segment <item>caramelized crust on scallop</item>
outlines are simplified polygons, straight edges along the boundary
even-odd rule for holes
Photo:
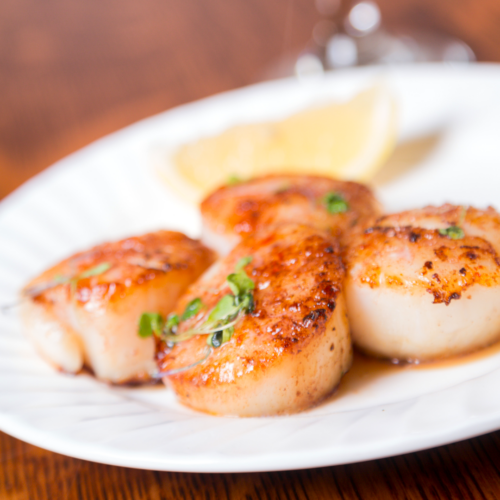
[[[500,214],[491,206],[484,209],[479,209],[469,206],[460,206],[448,204],[438,206],[427,206],[421,209],[415,209],[382,216],[374,224],[381,226],[399,227],[412,226],[430,229],[444,229],[450,226],[462,226],[468,236],[478,236],[483,238],[493,245],[496,251],[500,254]]]
[[[449,304],[451,300],[458,300],[472,285],[495,286],[500,285],[500,260],[492,245],[482,238],[467,235],[462,239],[454,240],[442,235],[436,230],[407,227],[387,227],[375,226],[367,230],[357,238],[346,254],[346,261],[350,269],[350,279],[374,288],[383,286],[389,288],[412,290],[420,288],[433,296],[433,303],[442,303]]]
[[[241,238],[258,230],[283,223],[298,223],[329,231],[335,236],[348,239],[347,230],[366,224],[380,214],[380,206],[370,189],[359,183],[335,180],[327,177],[300,175],[268,175],[235,185],[222,187],[206,198],[201,205],[204,241],[222,253],[227,253]],[[329,192],[341,195],[348,204],[348,210],[343,213],[328,213],[324,199]]]
[[[380,217],[372,227],[354,236],[351,244],[344,254],[348,270],[346,288],[348,310],[354,343],[361,349],[378,356],[401,360],[424,361],[470,352],[500,339],[500,259],[496,250],[500,237],[500,215],[493,209],[481,210],[470,207],[466,208],[447,204],[440,207],[428,207]]]
[[[255,311],[241,318],[235,326],[235,332],[231,340],[213,351],[206,361],[184,372],[167,377],[165,381],[171,385],[182,403],[205,412],[228,415],[251,416],[269,415],[301,411],[318,402],[335,388],[351,364],[351,345],[344,307],[343,287],[344,270],[336,240],[326,233],[305,226],[289,225],[248,237],[195,283],[178,303],[177,309],[180,313],[193,298],[201,297],[204,307],[195,317],[181,324],[179,333],[202,323],[219,299],[230,292],[225,278],[233,272],[235,265],[242,257],[252,255],[253,261],[244,268],[255,284]],[[160,353],[160,367],[162,371],[188,366],[203,357],[206,349],[206,336],[199,335]]]
[[[138,338],[137,327],[139,316],[146,311],[158,311],[164,314],[169,313],[180,295],[215,259],[214,253],[199,243],[178,232],[159,231],[152,233],[100,245],[66,259],[41,274],[26,285],[22,292],[22,314],[27,335],[46,359],[64,371],[77,373],[85,363],[101,379],[116,383],[147,380],[155,370],[153,339]]]
[[[73,287],[62,285],[33,296],[34,301],[42,303],[46,301],[52,302],[53,294],[63,291],[68,299],[72,296],[81,305],[95,301],[114,303],[135,292],[137,288],[159,278],[166,277],[170,274],[183,272],[200,273],[200,268],[206,269],[215,259],[214,253],[196,241],[178,232],[168,231],[159,231],[141,236],[131,237],[120,241],[103,243],[88,250],[78,253],[47,270],[30,282],[23,290],[34,289],[37,285],[50,282],[55,276],[65,276],[74,277],[103,263],[110,263],[110,269],[99,275],[78,280]]]

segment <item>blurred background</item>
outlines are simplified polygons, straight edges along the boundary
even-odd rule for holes
[[[304,77],[325,70],[370,63],[391,64],[439,60],[451,64],[462,64],[474,61],[500,61],[500,2],[496,0],[385,0],[357,2],[340,0],[125,0],[1,0],[0,5],[0,199],[27,179],[57,160],[96,139],[140,119],[190,101],[262,80],[295,74]]]

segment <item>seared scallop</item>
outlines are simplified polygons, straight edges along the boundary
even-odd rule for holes
[[[137,334],[137,326],[141,313],[148,310],[158,310],[165,314],[172,310],[177,299],[186,289],[214,260],[214,253],[198,242],[178,232],[161,231],[104,244],[70,257],[44,272],[26,285],[21,294],[21,312],[26,334],[43,357],[62,371],[76,373],[87,365],[99,379],[115,383],[147,381],[156,372],[155,343],[152,338],[140,338]]]
[[[174,334],[169,336],[159,355],[160,370],[165,376],[164,381],[173,388],[180,402],[195,409],[214,414],[242,416],[262,416],[298,412],[318,403],[334,390],[351,364],[352,352],[343,291],[344,267],[341,261],[337,242],[329,233],[301,225],[282,225],[270,231],[262,231],[247,238],[204,274],[179,301],[176,318],[181,318]]]
[[[430,207],[381,217],[375,225],[356,237],[346,254],[347,269],[346,292],[348,312],[354,343],[364,351],[381,357],[409,361],[426,361],[470,352],[492,343],[500,339],[500,260],[496,249],[500,240],[499,214],[493,209],[482,210],[449,205]]]
[[[217,189],[200,204],[203,222],[202,240],[224,255],[239,242],[242,238],[263,228],[269,228],[282,223],[300,223],[328,231],[333,235],[341,238],[341,244],[347,241],[353,228],[365,225],[380,214],[380,206],[373,194],[366,186],[353,182],[340,181],[325,177],[304,175],[269,175]]]

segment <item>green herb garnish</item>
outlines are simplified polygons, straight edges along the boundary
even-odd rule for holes
[[[196,298],[189,302],[185,309],[184,313],[183,313],[181,318],[183,321],[189,319],[197,314],[200,310],[203,304],[200,298]]]
[[[222,297],[211,312],[206,320],[206,324],[210,325],[215,324],[237,313],[239,308],[235,304],[235,297],[229,294]]]
[[[75,277],[69,280],[69,281],[73,294],[76,290],[77,285],[80,280],[100,275],[110,269],[111,264],[107,262],[104,262],[83,272]]]
[[[243,270],[244,268],[245,267],[252,262],[253,258],[252,256],[246,256],[239,259],[235,266],[235,272],[239,272]]]
[[[62,284],[64,284],[70,282],[72,278],[60,274],[56,274],[58,275],[55,275],[51,282],[52,283],[57,285]]]
[[[174,313],[170,313],[165,323],[165,327],[169,332],[176,333],[178,325],[180,324],[180,320],[178,315]]]
[[[102,274],[111,268],[111,264],[107,262],[105,262],[98,265],[83,272],[79,275],[72,279],[79,281],[79,280],[91,277],[97,276]]]
[[[227,177],[226,183],[230,186],[239,184],[243,182],[243,179],[239,176],[235,174],[232,174]]]
[[[84,271],[80,274],[68,280],[70,284],[72,293],[75,293],[78,282],[83,279],[100,275],[107,271],[111,267],[111,263],[105,262]]]
[[[464,238],[465,234],[462,228],[458,226],[450,226],[450,227],[443,229],[439,229],[438,231],[440,235],[449,237],[451,239],[455,240],[462,239]]]
[[[217,348],[230,340],[234,332],[234,327],[230,327],[223,330],[217,331],[207,338],[207,344],[212,347]]]
[[[228,284],[235,297],[238,297],[243,295],[254,289],[254,282],[248,277],[244,271],[239,272],[230,274],[227,278]]]
[[[340,193],[331,192],[326,194],[323,200],[324,203],[328,212],[332,214],[342,213],[346,212],[349,208],[348,204],[344,197]]]
[[[139,329],[138,333],[141,338],[148,338],[154,334],[157,336],[161,336],[164,326],[164,321],[162,316],[158,313],[143,313],[140,318],[139,323]]]
[[[234,333],[234,326],[242,315],[252,312],[254,308],[254,301],[253,292],[255,285],[253,281],[244,271],[244,267],[252,261],[252,256],[247,256],[239,260],[235,266],[235,272],[230,274],[226,279],[228,285],[232,293],[224,295],[209,313],[203,323],[178,334],[178,328],[182,322],[194,317],[202,309],[203,304],[200,298],[196,298],[189,302],[182,315],[170,314],[165,322],[159,313],[143,313],[139,321],[139,336],[145,338],[156,335],[172,347],[176,344],[189,339],[197,335],[207,335],[207,345],[212,348],[217,348],[229,341]],[[195,365],[190,365],[181,369],[176,369],[175,373],[188,369]],[[206,357],[196,363],[197,364],[205,360]]]
[[[243,268],[251,262],[252,258],[249,256],[241,259],[235,266],[235,273],[230,274],[227,278],[228,285],[233,293],[234,297],[235,306],[246,313],[253,312],[254,307],[253,292],[255,285],[253,281],[246,273]]]
[[[25,291],[25,294],[31,297],[36,296],[45,291],[60,285],[69,283],[71,287],[71,290],[74,294],[78,282],[82,279],[97,276],[104,273],[112,267],[111,263],[105,262],[84,271],[78,275],[72,277],[58,274],[54,276],[52,280],[48,282],[33,286]]]

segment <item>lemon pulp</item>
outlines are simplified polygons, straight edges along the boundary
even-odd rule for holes
[[[396,137],[396,107],[394,98],[386,87],[378,84],[360,93],[348,102],[331,104],[303,111],[277,122],[251,124],[235,126],[216,136],[206,137],[180,147],[168,163],[162,166],[161,173],[165,180],[184,197],[196,202],[216,188],[226,183],[230,177],[247,178],[277,172],[317,174],[352,180],[369,181],[393,150]]]

